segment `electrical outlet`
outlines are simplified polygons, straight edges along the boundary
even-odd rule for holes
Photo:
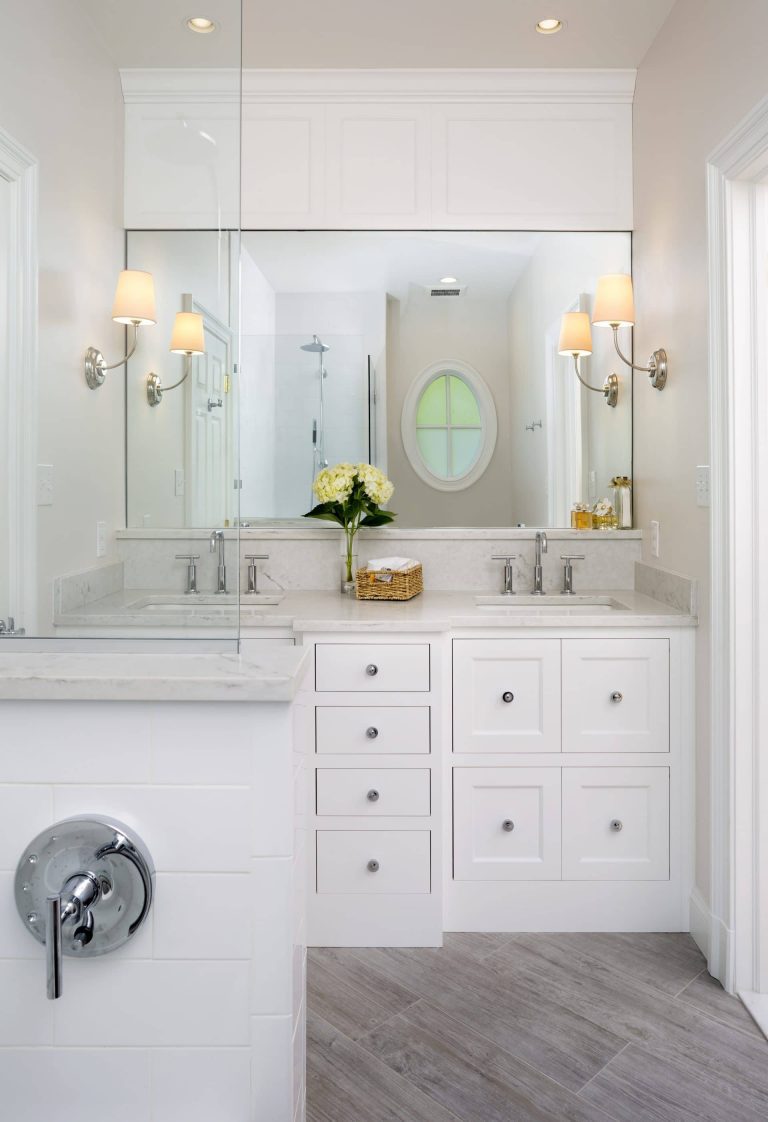
[[[658,521],[651,521],[650,526],[650,543],[651,555],[655,558],[659,558],[660,554],[660,525]]]
[[[179,468],[174,470],[174,495],[177,497],[183,497],[185,493],[185,474],[183,469]]]
[[[107,531],[106,521],[97,521],[96,528],[96,556],[101,557],[105,556],[107,551],[106,543]]]
[[[37,464],[37,506],[52,506],[54,503],[54,467],[50,464]]]
[[[697,506],[702,507],[709,507],[711,500],[710,465],[697,465],[695,480]]]

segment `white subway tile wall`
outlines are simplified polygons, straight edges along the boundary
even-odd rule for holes
[[[0,1081],[4,1106],[13,1122],[81,1122],[83,1086],[89,1085],[89,1112],[110,1122],[293,1122],[304,1099],[303,1049],[296,1036],[303,1021],[304,948],[303,883],[303,757],[292,750],[293,709],[281,704],[3,702],[5,752],[0,757]],[[64,994],[57,1003],[46,1000],[43,948],[28,935],[16,914],[12,883],[18,857],[35,834],[60,818],[90,812],[117,816],[135,829],[145,840],[157,867],[155,903],[148,921],[129,944],[104,958],[64,961]]]

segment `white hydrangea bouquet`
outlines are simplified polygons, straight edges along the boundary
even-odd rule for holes
[[[382,508],[390,499],[394,491],[394,485],[379,469],[368,463],[353,464],[341,463],[319,471],[313,485],[313,490],[320,503],[304,516],[317,518],[337,523],[343,528],[345,536],[346,583],[353,581],[354,542],[360,527],[372,527],[384,525],[393,521],[396,516],[394,512]]]

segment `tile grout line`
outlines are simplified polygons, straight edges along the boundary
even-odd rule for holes
[[[610,1065],[629,1047],[632,1042],[628,1040],[621,1049],[597,1072],[574,1094],[579,1097],[585,1089],[596,1079],[605,1072]]]
[[[702,970],[676,993],[673,996],[673,1000],[677,1000],[685,991],[694,982],[704,974],[707,973],[707,967],[705,966]]]

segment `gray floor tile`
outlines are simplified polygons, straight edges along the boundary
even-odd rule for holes
[[[419,997],[393,981],[382,983],[381,977],[368,970],[365,965],[347,952],[330,949],[314,950],[309,951],[307,978],[309,1008],[348,1037],[355,1039],[416,1001]]]
[[[678,1000],[694,1006],[708,1015],[725,1024],[743,1031],[762,1040],[763,1034],[739,999],[726,993],[718,981],[704,971],[678,995]]]

